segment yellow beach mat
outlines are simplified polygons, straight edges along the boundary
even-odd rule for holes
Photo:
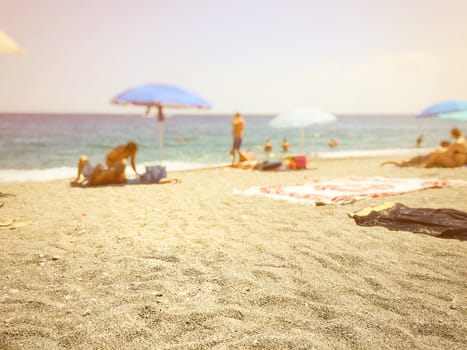
[[[350,212],[349,211],[348,216],[353,218],[355,216],[365,216],[369,214],[374,211],[376,212],[391,208],[392,207],[397,203],[395,202],[387,202],[381,205],[371,207],[367,207],[355,212]]]
[[[31,220],[19,217],[15,217],[17,218],[0,218],[0,227],[3,227],[16,228],[25,226],[31,223]]]

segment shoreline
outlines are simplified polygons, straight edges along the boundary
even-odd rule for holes
[[[360,159],[364,160],[377,159],[389,160],[410,158],[417,155],[428,153],[433,150],[430,148],[412,148],[414,149],[380,150],[358,150],[348,151],[326,152],[315,154],[309,154],[307,157],[308,162],[335,160]],[[46,182],[56,180],[73,178],[76,174],[76,167],[63,166],[61,167],[30,169],[0,169],[0,183]],[[191,171],[206,170],[230,166],[230,162],[224,162],[209,164],[202,164],[194,162],[189,162],[183,163],[171,161],[166,161],[162,163],[170,173]],[[271,159],[281,159],[296,155],[300,155],[300,153],[291,153],[285,154],[279,153],[274,155]],[[158,162],[136,164],[139,172],[144,174],[144,167],[149,166],[158,165]],[[127,168],[127,175],[129,179],[135,175]],[[257,161],[264,160],[262,154],[258,154]],[[175,169],[171,169],[174,165]]]

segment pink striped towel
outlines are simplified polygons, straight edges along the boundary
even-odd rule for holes
[[[263,195],[275,199],[282,199],[294,202],[313,205],[334,204],[348,204],[360,199],[381,197],[410,192],[424,189],[435,188],[442,188],[448,186],[463,185],[467,184],[460,180],[450,180],[407,178],[363,177],[349,177],[344,179],[324,180],[320,180],[316,179],[303,184],[277,185],[250,188],[245,191],[233,191],[237,194],[254,195]]]

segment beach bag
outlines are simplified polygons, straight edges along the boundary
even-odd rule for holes
[[[307,161],[306,156],[302,155],[298,156],[295,156],[296,169],[306,169],[307,167]]]
[[[144,182],[153,183],[157,183],[162,179],[167,177],[166,168],[162,166],[146,166],[146,171],[142,178]]]

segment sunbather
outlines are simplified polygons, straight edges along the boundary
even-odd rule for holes
[[[453,128],[451,131],[451,135],[454,140],[455,143],[461,144],[465,144],[466,141],[462,135],[462,132],[457,128]]]
[[[449,168],[461,166],[467,163],[467,151],[465,143],[457,143],[451,145],[443,152],[434,152],[429,155],[428,159],[420,164],[420,167],[424,168],[439,167],[449,167]]]
[[[77,176],[75,180],[71,182],[73,184],[84,183],[92,185],[123,183],[128,182],[125,173],[126,159],[130,157],[130,163],[136,175],[138,176],[135,163],[135,158],[138,147],[136,143],[130,141],[125,145],[120,145],[115,147],[108,152],[106,156],[106,161],[107,169],[104,169],[102,165],[99,164],[94,167],[90,164],[88,157],[84,155],[80,157],[77,168]],[[80,179],[83,174],[84,180]]]
[[[447,141],[442,141],[439,148],[430,154],[423,156],[418,156],[406,161],[400,160],[383,162],[382,165],[389,164],[395,164],[404,167],[413,166],[422,168],[441,167],[445,167],[449,168],[458,167],[467,164],[467,147],[464,139],[458,127],[451,130],[452,137],[454,138],[455,143],[451,144]]]
[[[252,152],[248,150],[246,153],[242,151],[238,150],[239,156],[239,162],[235,163],[232,164],[231,167],[245,169],[251,169],[255,167],[258,163],[258,162],[254,160],[255,156]]]
[[[78,171],[77,178],[69,183],[73,186],[94,186],[112,184],[120,184],[127,183],[127,179],[125,175],[125,165],[123,162],[117,163],[111,168],[106,169],[100,164],[95,165],[97,166],[92,166],[89,161],[88,157],[84,155],[80,157],[78,165]]]
[[[247,169],[252,169],[265,171],[272,170],[294,170],[301,169],[297,164],[294,157],[288,157],[281,160],[276,160],[272,161],[268,160],[262,161],[257,161],[253,160],[254,156],[255,155],[250,152],[245,153],[240,151],[240,162],[230,166],[234,168]]]

